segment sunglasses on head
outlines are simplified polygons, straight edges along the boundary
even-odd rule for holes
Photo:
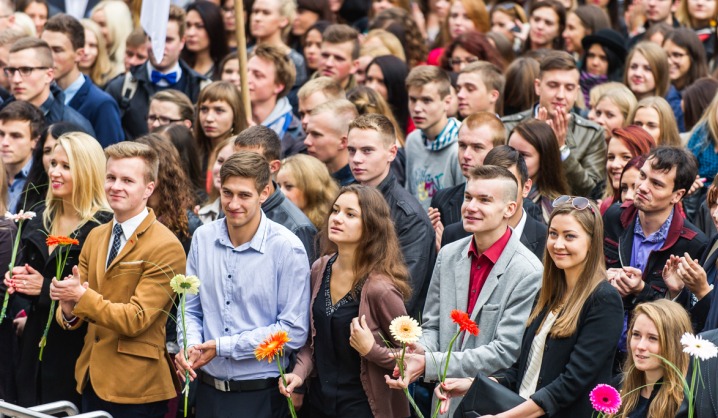
[[[554,208],[561,205],[565,203],[570,203],[572,207],[578,210],[590,209],[593,213],[593,207],[592,207],[588,198],[577,196],[562,195],[555,199],[552,203],[552,205]]]

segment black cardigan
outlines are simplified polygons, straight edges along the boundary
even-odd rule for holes
[[[576,333],[567,338],[555,339],[547,336],[543,358],[538,380],[536,391],[530,398],[540,406],[549,417],[563,418],[590,417],[593,411],[589,398],[589,392],[599,383],[610,384],[613,361],[623,324],[623,308],[619,293],[606,281],[602,281],[585,303],[580,315]],[[526,329],[523,337],[521,352],[517,361],[511,368],[498,372],[493,376],[503,385],[517,392],[520,386],[528,365],[528,358],[532,341],[548,311],[543,311]]]

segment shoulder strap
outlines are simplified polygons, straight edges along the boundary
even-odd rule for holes
[[[131,100],[134,96],[137,90],[138,82],[136,78],[129,72],[125,74],[121,91],[121,99],[119,105],[120,109],[121,117],[123,117],[125,113],[129,108]]]

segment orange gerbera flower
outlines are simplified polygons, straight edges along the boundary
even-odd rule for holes
[[[452,310],[451,314],[451,318],[453,322],[459,325],[461,331],[465,331],[475,336],[479,335],[479,329],[477,324],[471,319],[467,313],[459,310]]]
[[[79,245],[79,240],[64,236],[49,235],[46,240],[48,246],[58,245],[62,246],[71,245]]]
[[[258,360],[262,360],[266,358],[268,362],[272,362],[275,356],[282,355],[284,345],[291,340],[288,336],[288,332],[281,330],[266,338],[255,350],[255,356]]]

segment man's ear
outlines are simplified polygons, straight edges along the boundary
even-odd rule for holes
[[[271,185],[267,184],[264,189],[260,192],[259,196],[259,200],[260,204],[262,204],[269,198],[270,194],[270,186]]]
[[[348,137],[347,135],[343,135],[340,139],[339,143],[338,150],[344,150],[347,148],[348,144]]]
[[[540,97],[540,86],[541,80],[537,78],[534,81],[535,94]]]
[[[524,184],[522,192],[522,197],[525,198],[527,197],[531,189],[532,185],[532,179],[529,178]]]
[[[144,195],[144,199],[147,200],[152,194],[154,190],[155,186],[155,182],[154,181],[147,183]]]
[[[273,176],[280,170],[281,166],[281,161],[279,160],[273,160],[269,162],[270,172],[272,175]]]
[[[674,193],[673,197],[671,200],[672,204],[674,204],[674,205],[681,201],[681,200],[686,193],[686,189],[680,189],[675,192]]]
[[[285,88],[285,84],[277,83],[275,83],[274,92],[274,94],[278,96]]]
[[[84,46],[83,48],[79,48],[75,50],[76,57],[75,58],[75,63],[77,63],[79,64],[85,54],[84,50]]]
[[[494,106],[497,102],[500,96],[500,95],[499,91],[494,89],[489,92],[490,102]]]
[[[358,71],[360,63],[358,59],[354,60],[353,59],[352,65],[349,72],[351,73],[349,74],[354,74]]]

